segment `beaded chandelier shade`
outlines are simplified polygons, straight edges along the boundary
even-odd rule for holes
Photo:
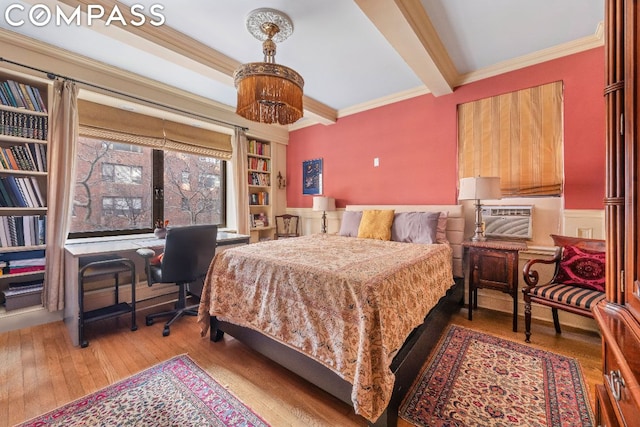
[[[276,43],[285,40],[293,33],[293,25],[288,16],[274,9],[263,8],[252,11],[247,18],[246,23],[248,31],[259,40],[263,41],[264,62],[254,62],[241,65],[234,73],[234,83],[237,90],[237,102],[236,113],[249,120],[262,123],[287,125],[295,122],[303,116],[303,92],[304,80],[297,72],[290,68],[275,63]]]

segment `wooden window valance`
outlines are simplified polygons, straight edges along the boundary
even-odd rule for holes
[[[231,135],[150,116],[82,100],[78,100],[79,124],[79,134],[83,136],[131,144],[143,145],[159,149],[165,149],[227,160],[231,159],[232,152]]]
[[[556,82],[458,105],[458,162],[459,178],[475,176],[499,176],[501,180],[501,191],[503,196],[556,196],[562,194],[563,174],[563,82]]]

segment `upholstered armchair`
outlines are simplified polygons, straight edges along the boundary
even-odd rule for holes
[[[530,343],[531,329],[531,311],[532,303],[543,305],[551,308],[556,333],[561,334],[561,329],[557,310],[561,310],[586,317],[593,318],[592,309],[596,304],[605,298],[605,241],[603,240],[551,235],[556,247],[555,256],[551,259],[533,259],[527,262],[523,269],[523,276],[526,286],[523,290],[525,307],[525,341]],[[545,264],[553,266],[554,270],[551,280],[541,283],[539,272],[533,268],[537,264]]]

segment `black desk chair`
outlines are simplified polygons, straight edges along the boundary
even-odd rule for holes
[[[146,315],[146,326],[152,325],[155,318],[171,316],[170,320],[166,323],[163,332],[163,336],[169,336],[171,324],[184,315],[197,315],[198,305],[186,306],[186,299],[190,292],[189,285],[204,278],[208,271],[209,266],[215,254],[217,235],[217,225],[192,225],[194,226],[174,227],[168,228],[164,250],[160,263],[156,264],[152,261],[156,253],[151,249],[145,248],[137,250],[137,253],[145,259],[145,268],[149,287],[156,283],[175,283],[179,286],[178,297],[174,310]]]

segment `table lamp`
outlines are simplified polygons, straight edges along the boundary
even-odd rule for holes
[[[459,200],[475,200],[475,205],[476,209],[475,216],[475,231],[471,241],[485,241],[481,209],[481,199],[491,199],[493,200],[501,198],[500,181],[499,177],[479,177],[473,177],[461,178],[460,183]]]
[[[335,211],[336,207],[335,206],[335,199],[330,197],[320,196],[315,196],[313,199],[313,211],[323,211],[322,218],[322,233],[326,234],[327,229],[326,224],[326,211]]]

